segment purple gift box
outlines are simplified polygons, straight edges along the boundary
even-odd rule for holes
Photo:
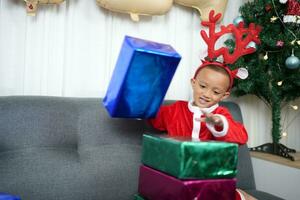
[[[201,180],[197,179],[191,180],[181,180],[176,178],[172,176],[167,175],[161,172],[143,165],[140,168],[139,183],[138,190],[139,194],[147,199],[154,200],[235,200],[236,179],[211,179]]]

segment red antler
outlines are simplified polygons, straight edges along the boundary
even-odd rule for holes
[[[221,26],[221,30],[218,32],[215,31],[215,27],[216,23],[221,16],[220,12],[215,17],[213,9],[209,14],[209,21],[203,21],[201,25],[209,27],[209,35],[203,30],[201,31],[201,35],[208,47],[208,57],[211,59],[217,58],[218,56],[223,55],[224,61],[225,63],[232,64],[240,57],[247,54],[253,53],[256,49],[252,47],[247,47],[252,41],[259,45],[260,42],[258,36],[261,30],[261,26],[257,26],[253,23],[249,24],[249,28],[244,28],[244,23],[241,21],[237,27],[230,23],[228,26]],[[218,39],[223,35],[228,33],[232,33],[235,37],[236,42],[234,51],[231,55],[228,48],[222,47],[215,51],[215,44]]]

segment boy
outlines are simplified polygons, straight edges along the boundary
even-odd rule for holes
[[[202,140],[215,140],[231,142],[241,144],[245,144],[248,138],[247,133],[244,127],[241,123],[235,121],[227,109],[218,105],[218,102],[224,100],[229,96],[233,81],[232,77],[226,69],[225,66],[218,66],[217,63],[208,63],[200,66],[191,80],[191,82],[193,93],[193,100],[189,102],[183,101],[178,101],[171,105],[161,106],[160,110],[155,118],[149,120],[152,126],[157,129],[163,131],[167,131],[169,136],[190,136],[193,138],[199,138]]]
[[[167,131],[168,135],[173,136],[190,136],[193,138],[199,138],[202,140],[216,140],[237,143],[241,145],[246,143],[248,138],[247,132],[242,124],[235,121],[227,109],[218,105],[219,102],[229,97],[231,88],[233,84],[233,78],[237,77],[227,66],[222,63],[214,62],[204,62],[196,71],[194,76],[191,80],[191,84],[193,92],[193,100],[189,102],[183,101],[178,101],[173,104],[161,106],[160,110],[155,118],[149,120],[152,126],[157,129],[163,131]],[[254,200],[256,199],[239,189],[237,189],[236,196],[236,200]]]
[[[201,31],[201,35],[208,47],[208,60],[203,62],[196,71],[194,76],[191,80],[193,94],[193,98],[191,102],[182,101],[178,101],[171,105],[161,106],[156,117],[149,120],[153,127],[162,131],[167,131],[168,135],[173,136],[189,136],[193,138],[199,138],[202,140],[216,140],[237,143],[241,145],[246,143],[248,138],[247,132],[242,124],[235,121],[227,109],[218,105],[219,102],[227,98],[230,94],[230,90],[233,84],[233,78],[245,79],[248,75],[246,68],[241,68],[231,71],[226,64],[232,64],[241,56],[255,52],[257,48],[248,47],[249,42],[252,41],[258,45],[260,43],[259,34],[262,28],[252,23],[249,24],[249,28],[245,28],[243,22],[240,22],[238,26],[231,24],[227,26],[222,26],[220,31],[216,31],[216,23],[221,17],[220,13],[215,15],[213,9],[209,14],[209,20],[200,23],[209,28],[209,32]],[[229,33],[233,33],[235,39],[236,45],[232,54],[229,49],[224,47],[215,50],[215,43],[221,36]],[[236,195],[236,200],[240,199],[245,200],[254,200],[255,198],[238,189]],[[225,62],[222,63],[213,61],[222,55]]]

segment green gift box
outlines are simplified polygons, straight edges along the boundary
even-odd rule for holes
[[[233,143],[214,141],[202,141],[189,138],[179,137],[156,136],[145,134],[143,136],[142,163],[156,169],[181,179],[203,179],[226,178],[232,178],[236,176],[237,170],[237,164],[238,144]]]
[[[137,194],[135,195],[134,196],[134,200],[145,200],[143,197]]]

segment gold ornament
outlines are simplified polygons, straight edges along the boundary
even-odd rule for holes
[[[58,4],[64,1],[65,0],[24,0],[26,4],[26,10],[28,15],[31,16],[35,16],[36,14],[36,12],[38,4]]]
[[[200,19],[203,21],[209,21],[209,14],[211,10],[214,10],[216,14],[217,13],[221,13],[223,18],[223,16],[225,12],[228,0],[186,0],[174,0],[175,3],[180,5],[196,9],[199,13],[200,15]],[[223,19],[221,18],[217,21],[219,22]]]
[[[173,0],[151,0],[153,1],[145,0],[96,0],[97,4],[103,8],[107,9],[114,12],[118,12],[125,13],[129,14],[132,20],[136,22],[140,21],[139,20],[139,16],[142,15],[150,16],[155,15],[162,15],[167,13],[171,8],[173,4]]]

